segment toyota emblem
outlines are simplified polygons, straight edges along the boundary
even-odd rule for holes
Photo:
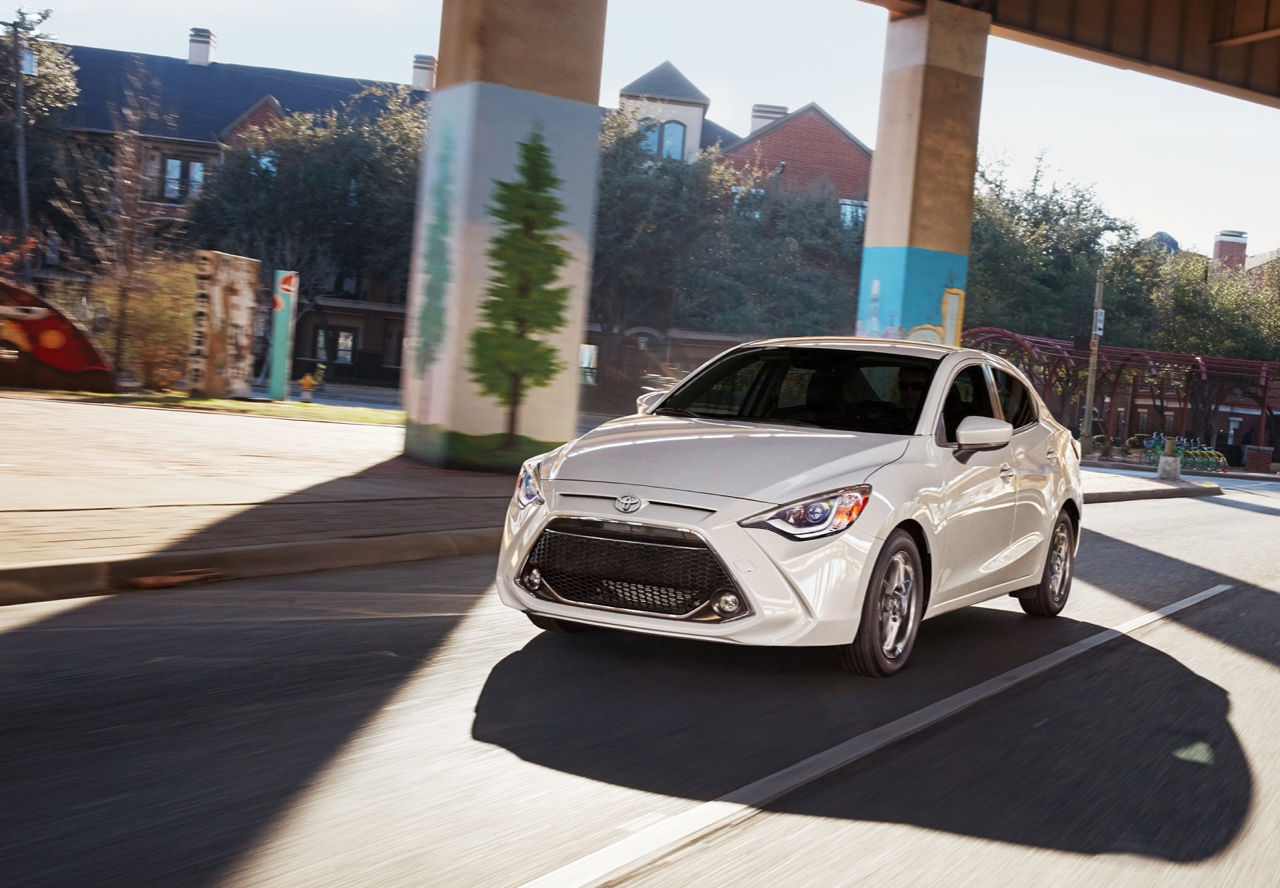
[[[637,496],[629,495],[619,496],[615,501],[615,508],[622,513],[631,513],[637,511],[641,505],[641,501]]]

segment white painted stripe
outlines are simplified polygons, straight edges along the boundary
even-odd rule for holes
[[[769,802],[962,711],[1013,686],[1045,672],[1085,652],[1154,623],[1233,588],[1229,585],[1219,585],[1101,632],[1015,668],[891,722],[857,736],[716,799],[666,819],[525,884],[521,888],[587,888],[624,875],[716,830],[748,818]]]

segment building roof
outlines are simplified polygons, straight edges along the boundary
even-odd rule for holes
[[[710,99],[695,86],[669,61],[665,61],[658,66],[621,89],[620,96],[683,102],[705,106],[710,105]]]
[[[138,73],[139,89],[159,100],[159,118],[142,122],[142,131],[147,135],[210,143],[225,139],[228,128],[269,95],[288,113],[322,112],[333,108],[370,86],[392,86],[381,82],[217,62],[204,66],[191,64],[184,59],[81,46],[68,47],[79,70],[76,76],[80,91],[79,103],[71,112],[71,126],[83,130],[113,131],[133,71]]]
[[[708,119],[703,119],[699,148],[704,149],[718,145],[723,149],[740,141],[740,137],[726,128]]]
[[[725,146],[726,150],[736,150],[767,135],[776,129],[787,126],[808,112],[815,112],[822,117],[842,134],[846,139],[854,144],[869,156],[874,152],[850,132],[831,115],[815,102],[810,102],[804,106],[757,129],[734,144]]]

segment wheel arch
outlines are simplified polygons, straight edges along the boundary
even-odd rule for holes
[[[1073,554],[1078,551],[1080,540],[1081,519],[1082,519],[1080,507],[1074,499],[1068,498],[1063,505],[1061,511],[1067,514],[1072,523],[1072,529],[1074,540]]]
[[[913,518],[907,518],[897,524],[893,530],[903,530],[913,538],[920,556],[924,577],[924,589],[922,615],[927,612],[933,587],[933,567],[931,547],[923,525]]]

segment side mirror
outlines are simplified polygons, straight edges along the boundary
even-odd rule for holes
[[[1010,423],[990,417],[970,416],[964,418],[957,428],[957,440],[960,450],[976,450],[997,449],[1011,443],[1013,428]]]
[[[637,413],[644,414],[649,414],[668,393],[667,391],[649,391],[637,397],[636,402]]]

